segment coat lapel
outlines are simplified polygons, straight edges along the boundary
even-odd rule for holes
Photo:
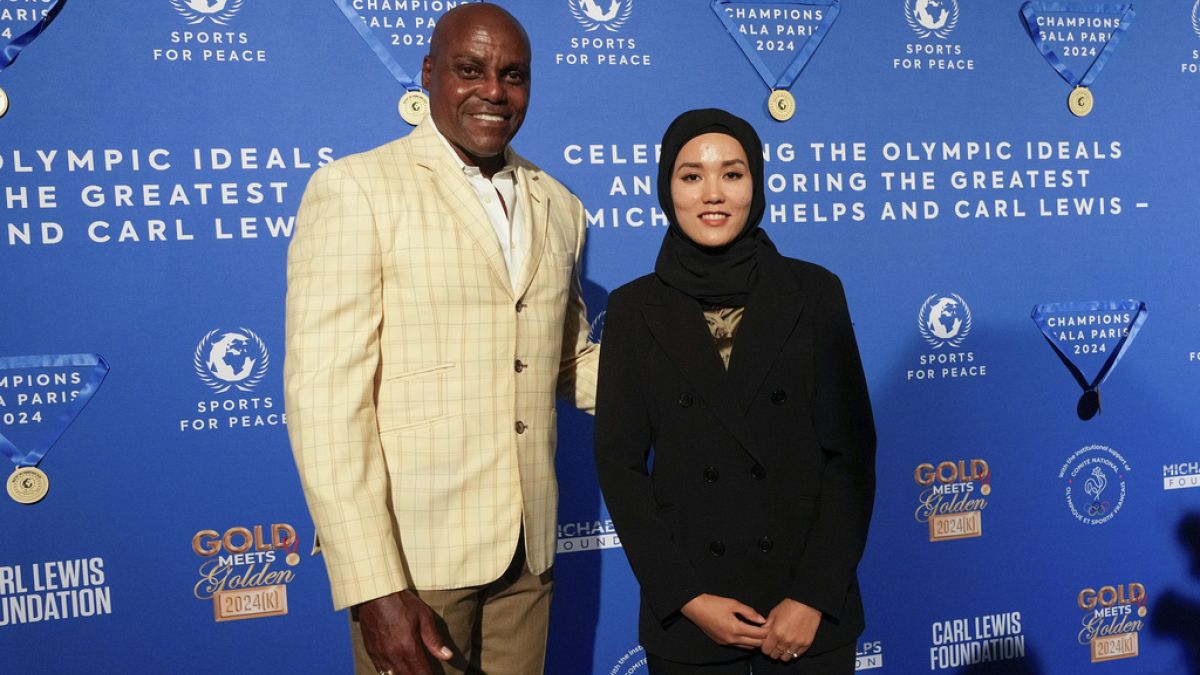
[[[705,322],[702,311],[696,301],[666,286],[659,286],[659,292],[648,298],[644,316],[651,333],[668,357],[717,418],[752,457],[757,458],[754,438],[745,417],[740,409],[714,342]]]
[[[448,204],[450,213],[474,243],[487,262],[496,283],[512,295],[512,289],[505,260],[495,232],[474,190],[459,166],[427,120],[412,132],[416,164],[433,174],[431,182],[444,203]]]
[[[752,290],[734,342],[730,362],[729,373],[741,412],[748,410],[783,347],[790,336],[802,311],[804,298],[798,283],[787,270],[781,255],[760,256],[760,277]]]
[[[515,291],[515,298],[522,298],[528,290],[540,263],[548,233],[549,199],[541,187],[536,170],[513,152],[513,161],[517,166],[517,192],[523,200],[526,233],[529,246]]]

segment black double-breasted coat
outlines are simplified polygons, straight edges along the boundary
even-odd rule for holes
[[[823,614],[810,654],[849,644],[863,631],[865,619],[855,571],[865,544],[873,502],[875,434],[866,385],[842,286],[837,276],[816,265],[771,253],[759,255],[759,271],[734,341],[728,371],[724,368],[698,302],[649,274],[618,289],[609,298],[603,338],[596,412],[595,450],[599,481],[623,546],[642,589],[639,638],[646,651],[670,660],[695,664],[745,657],[744,650],[718,646],[678,611],[701,592],[735,598],[765,615],[786,596],[817,609]]]

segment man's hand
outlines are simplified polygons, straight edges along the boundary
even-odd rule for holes
[[[680,609],[681,613],[700,628],[707,636],[719,645],[751,649],[758,648],[767,636],[767,630],[763,625],[767,620],[752,608],[734,599],[708,594],[701,594],[691,600]]]
[[[764,626],[768,634],[761,646],[761,652],[774,659],[788,661],[805,653],[812,643],[822,615],[820,611],[794,600],[785,598],[772,610]]]
[[[437,627],[437,616],[425,603],[409,591],[402,591],[357,605],[359,624],[366,650],[377,670],[381,672],[389,671],[395,675],[433,675],[429,662],[429,654],[442,661],[448,661],[454,654],[444,644]]]

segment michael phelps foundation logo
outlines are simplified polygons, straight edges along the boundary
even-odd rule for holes
[[[193,552],[204,560],[199,567],[199,579],[194,588],[194,597],[199,600],[213,600],[214,618],[217,622],[283,615],[288,613],[287,584],[295,580],[295,573],[290,569],[275,569],[282,551],[284,561],[289,568],[295,568],[302,561],[298,551],[299,540],[296,531],[290,524],[282,523],[268,526],[256,525],[252,528],[237,526],[227,529],[223,534],[211,529],[196,531],[191,543]]]
[[[602,27],[606,30],[612,32],[618,32],[631,16],[633,8],[633,0],[611,0],[606,9],[601,7],[605,0],[589,0],[567,0],[570,10],[575,19],[589,32],[595,31]]]
[[[1089,445],[1073,453],[1060,469],[1059,478],[1066,480],[1065,491],[1066,501],[1073,516],[1079,521],[1089,525],[1101,525],[1112,520],[1122,508],[1126,497],[1125,475],[1132,470],[1124,457],[1111,448],[1101,445]]]
[[[1078,644],[1090,646],[1091,663],[1136,657],[1139,652],[1138,635],[1145,625],[1144,619],[1147,615],[1147,591],[1143,584],[1135,582],[1127,584],[1107,585],[1097,589],[1085,588],[1080,591],[1077,600],[1078,607],[1085,612],[1082,618],[1082,626],[1078,634]]]
[[[189,24],[196,25],[208,21],[221,26],[227,26],[241,8],[244,0],[170,0],[171,4],[184,18]]]
[[[928,524],[930,542],[978,537],[982,537],[982,513],[989,503],[987,498],[991,493],[991,473],[987,461],[982,459],[943,461],[937,464],[923,463],[917,466],[914,472],[914,481],[923,488],[919,495],[914,518],[919,522]]]
[[[862,642],[856,645],[856,651],[855,672],[874,669],[883,668],[883,648],[882,641],[878,640]]]
[[[244,392],[252,392],[266,374],[270,361],[269,352],[264,342],[253,332],[245,328],[228,331],[219,328],[211,331],[201,339],[194,352],[194,366],[197,376],[217,393],[225,393],[234,388]]]
[[[946,39],[956,26],[959,19],[959,10],[957,0],[906,0],[904,9],[907,22],[920,38],[924,39],[932,35],[942,39]]]

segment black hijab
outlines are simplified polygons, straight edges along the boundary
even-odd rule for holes
[[[757,277],[758,255],[761,248],[775,249],[759,224],[765,210],[765,197],[762,144],[754,129],[745,120],[719,109],[699,109],[683,113],[666,129],[661,145],[657,186],[659,202],[670,223],[656,262],[655,272],[664,283],[708,305],[743,307]],[[672,177],[679,152],[693,138],[708,133],[723,133],[737,140],[745,152],[753,185],[753,195],[746,224],[734,241],[719,247],[706,247],[691,240],[679,226],[671,194]]]

